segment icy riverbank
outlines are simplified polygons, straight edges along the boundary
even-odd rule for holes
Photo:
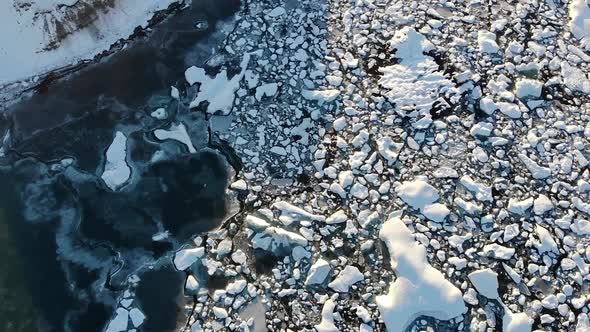
[[[40,0],[9,0],[0,2],[0,47],[0,87],[14,94],[38,81],[40,77],[54,70],[76,65],[84,61],[92,60],[96,56],[109,49],[120,40],[129,38],[138,29],[147,28],[156,13],[167,9],[172,4],[184,1],[182,0],[58,0],[54,1]]]

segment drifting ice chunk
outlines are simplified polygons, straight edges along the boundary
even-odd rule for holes
[[[482,111],[489,115],[493,114],[498,108],[497,104],[489,97],[485,97],[480,100],[480,107]]]
[[[278,84],[276,83],[269,83],[260,86],[256,88],[256,92],[255,95],[256,99],[260,101],[263,97],[270,97],[274,96],[277,92],[278,88]]]
[[[493,130],[493,124],[486,122],[480,122],[476,124],[470,129],[470,134],[474,137],[478,137],[478,136],[482,137],[486,137],[490,136]]]
[[[491,187],[485,185],[480,183],[475,182],[470,176],[466,175],[461,178],[460,181],[463,186],[472,193],[473,193],[476,199],[480,201],[493,201],[492,191]]]
[[[285,249],[289,249],[296,246],[300,246],[305,247],[308,242],[304,237],[299,234],[277,227],[268,227],[262,232],[255,235],[251,240],[254,249],[260,248],[267,251],[276,252]]]
[[[458,178],[459,176],[458,172],[454,169],[447,167],[441,167],[434,171],[434,176],[438,178]]]
[[[330,89],[328,90],[303,90],[302,95],[305,99],[318,101],[320,105],[324,103],[328,103],[335,100],[340,94],[340,90]]]
[[[530,332],[532,329],[532,325],[533,321],[529,318],[527,314],[523,313],[513,313],[505,306],[505,313],[503,317],[503,327],[502,331],[507,332]]]
[[[585,313],[580,313],[579,315],[578,313],[576,328],[575,332],[590,332],[590,322],[589,315]]]
[[[403,182],[401,186],[400,186],[395,189],[399,197],[406,203],[415,209],[421,210],[427,205],[429,205],[435,202],[439,199],[439,195],[437,190],[432,186],[422,179],[418,179],[416,180]]]
[[[513,119],[518,119],[521,117],[522,113],[518,105],[513,103],[503,102],[498,102],[497,105],[501,113]]]
[[[540,166],[527,156],[523,154],[518,154],[518,156],[521,161],[529,171],[534,179],[544,179],[550,176],[551,176],[551,170],[548,168]]]
[[[498,286],[497,273],[488,268],[486,269],[475,271],[469,274],[469,278],[471,282],[479,293],[484,296],[491,299],[499,299]]]
[[[160,120],[166,119],[168,115],[165,108],[158,108],[150,114],[153,118]]]
[[[534,200],[533,208],[533,212],[537,215],[542,215],[547,212],[553,209],[554,208],[552,203],[550,199],[546,196],[541,194],[539,197]]]
[[[448,215],[450,214],[450,210],[443,204],[439,203],[435,203],[435,204],[428,205],[424,207],[421,211],[424,216],[431,220],[435,222],[443,222]]]
[[[574,91],[584,92],[582,93],[590,94],[590,80],[585,72],[578,68],[570,65],[566,62],[563,62],[561,66],[561,74],[563,78],[564,84],[570,89]],[[590,40],[588,42],[590,45]],[[590,37],[587,38],[590,39]]]
[[[350,266],[346,266],[334,280],[328,284],[329,287],[338,292],[342,292],[344,293],[348,292],[350,287],[356,283],[364,280],[364,277],[357,267],[348,265]]]
[[[485,53],[496,53],[499,51],[499,47],[496,41],[496,36],[494,33],[487,31],[483,30],[479,30],[481,31],[478,31],[478,44],[480,52]]]
[[[571,32],[576,38],[581,39],[586,38],[590,38],[590,8],[586,0],[572,0],[569,4],[569,15],[570,19],[569,26]]]
[[[285,8],[283,7],[277,7],[275,8],[267,14],[270,17],[275,18],[284,15],[286,12]]]
[[[448,320],[463,314],[466,310],[461,291],[444,278],[443,274],[431,266],[428,262],[425,248],[416,242],[413,235],[401,219],[397,218],[392,218],[383,225],[379,235],[386,245],[389,251],[391,259],[391,265],[398,278],[391,284],[387,295],[378,296],[376,301],[388,331],[404,331],[418,316],[425,315],[441,320]]]
[[[240,179],[240,180],[233,182],[230,186],[231,189],[244,191],[248,188],[247,184],[244,180]]]
[[[532,206],[534,202],[533,198],[530,198],[520,201],[516,199],[510,197],[508,205],[508,210],[513,213],[515,214],[522,215]]]
[[[530,79],[522,79],[516,82],[516,96],[519,98],[525,98],[529,97],[536,98],[540,97],[542,91],[543,83],[539,81]]]
[[[507,242],[518,236],[520,231],[519,226],[518,224],[511,224],[506,226],[505,225],[503,238],[504,242]]]
[[[346,127],[348,124],[346,118],[343,116],[338,118],[333,122],[333,127],[335,131],[339,132],[346,128]]]
[[[110,322],[106,330],[106,332],[119,332],[126,331],[128,326],[129,314],[127,310],[122,308],[118,308],[116,311],[116,316]]]
[[[130,310],[129,315],[131,319],[132,323],[135,328],[137,328],[142,325],[146,317],[145,316],[142,311],[136,308],[134,308]]]
[[[348,220],[348,216],[346,214],[343,210],[338,210],[327,218],[326,221],[327,224],[337,224],[346,222]]]
[[[185,283],[185,287],[186,291],[192,294],[196,293],[199,289],[200,287],[199,283],[193,275],[189,275]]]
[[[325,221],[326,218],[324,216],[313,214],[301,208],[295,206],[291,204],[284,201],[280,201],[273,204],[273,208],[277,209],[281,211],[281,215],[279,217],[279,221],[286,225],[289,225],[295,222],[310,221]]]
[[[217,319],[224,319],[228,317],[228,313],[226,309],[219,307],[213,307],[212,310],[214,314]]]
[[[199,248],[184,249],[177,252],[174,258],[174,264],[178,270],[182,271],[185,270],[195,263],[198,260],[204,256],[205,250],[203,247],[197,247]]]
[[[498,282],[496,273],[489,269],[485,269],[473,272],[469,276],[471,281],[482,296],[492,299],[499,300],[504,309],[503,324],[502,331],[509,332],[531,332],[533,321],[524,313],[514,313],[506,306],[502,302],[498,291]]]
[[[5,147],[4,147],[8,142],[8,141],[10,138],[10,131],[8,130],[5,135],[2,141],[0,141],[0,158],[4,157],[5,155]]]
[[[324,304],[322,311],[322,318],[320,324],[316,325],[315,328],[318,332],[339,332],[339,331],[334,322],[333,312],[335,308],[336,304],[333,300],[329,299]]]
[[[369,196],[369,192],[367,187],[359,183],[355,183],[350,189],[350,193],[352,196],[362,200],[363,199],[365,199]]]
[[[515,253],[515,249],[502,246],[498,244],[494,243],[493,244],[489,244],[484,246],[483,250],[483,254],[487,256],[502,260],[507,260],[511,258]]]
[[[238,90],[240,82],[244,76],[250,59],[250,54],[246,53],[241,62],[241,71],[230,79],[225,69],[212,78],[207,75],[204,69],[193,66],[189,68],[185,71],[185,77],[188,83],[192,85],[196,83],[200,83],[200,88],[196,98],[190,104],[191,108],[199,106],[203,102],[207,101],[209,103],[207,107],[207,112],[214,114],[219,112],[224,115],[230,114],[235,97],[235,92]]]
[[[239,279],[227,285],[225,291],[229,294],[234,295],[239,294],[245,289],[247,285],[247,281],[243,279]]]
[[[319,258],[311,267],[308,273],[307,278],[304,285],[310,285],[319,284],[323,283],[329,274],[331,269],[329,262],[321,258]]]
[[[112,190],[116,190],[128,181],[131,174],[131,170],[126,161],[126,148],[127,138],[122,132],[117,132],[113,141],[106,152],[106,162],[104,171],[101,177],[107,186]]]
[[[177,100],[181,99],[180,98],[180,93],[179,91],[176,87],[172,86],[171,85],[171,89],[170,93],[171,97]]]
[[[158,129],[154,131],[154,135],[160,140],[165,140],[170,139],[175,140],[185,145],[188,149],[190,153],[195,153],[196,150],[185,127],[183,123],[177,125],[171,124],[169,130]]]
[[[535,229],[537,235],[540,241],[534,241],[534,245],[537,249],[540,255],[547,252],[552,252],[559,255],[559,248],[557,244],[551,235],[551,233],[545,228],[539,225],[537,225]]]
[[[389,137],[383,137],[377,140],[377,147],[379,152],[381,156],[387,160],[389,165],[393,165],[397,159],[400,152],[404,145],[404,143],[399,143],[395,142]]]

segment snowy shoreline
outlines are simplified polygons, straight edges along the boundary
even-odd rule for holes
[[[6,107],[18,100],[23,94],[50,84],[55,80],[69,75],[93,63],[126,47],[128,43],[141,35],[170,15],[186,6],[185,0],[154,0],[148,1],[126,0],[118,0],[110,7],[96,9],[91,25],[75,29],[63,37],[57,45],[48,46],[56,32],[47,27],[48,15],[54,22],[58,17],[65,21],[70,17],[63,13],[63,6],[45,4],[41,1],[37,1],[37,6],[32,5],[19,10],[16,2],[22,0],[15,0],[14,6],[10,1],[0,3],[0,28],[11,33],[3,34],[0,43],[0,67],[0,100],[3,104],[1,108]],[[47,23],[40,27],[42,19]],[[27,42],[14,42],[15,39]],[[134,19],[128,19],[131,13]],[[91,0],[85,0],[91,4]]]

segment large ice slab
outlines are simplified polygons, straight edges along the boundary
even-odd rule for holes
[[[443,320],[448,320],[461,315],[467,311],[463,301],[461,291],[445,278],[442,273],[431,266],[427,260],[426,249],[416,241],[412,233],[398,216],[384,223],[379,234],[380,238],[385,242],[391,257],[391,265],[398,278],[390,284],[388,294],[377,297],[376,301],[388,331],[404,331],[417,317],[424,315]]]
[[[106,162],[104,171],[101,177],[107,186],[112,190],[116,190],[118,189],[127,182],[131,174],[131,170],[126,161],[126,150],[127,138],[122,132],[117,132],[113,141],[106,152]]]

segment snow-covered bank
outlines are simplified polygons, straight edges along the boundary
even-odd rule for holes
[[[52,1],[42,0],[8,0],[0,2],[0,42],[0,86],[23,81],[62,67],[72,65],[84,60],[88,60],[108,49],[120,39],[129,37],[137,27],[146,27],[155,13],[165,9],[177,0],[59,0]]]

